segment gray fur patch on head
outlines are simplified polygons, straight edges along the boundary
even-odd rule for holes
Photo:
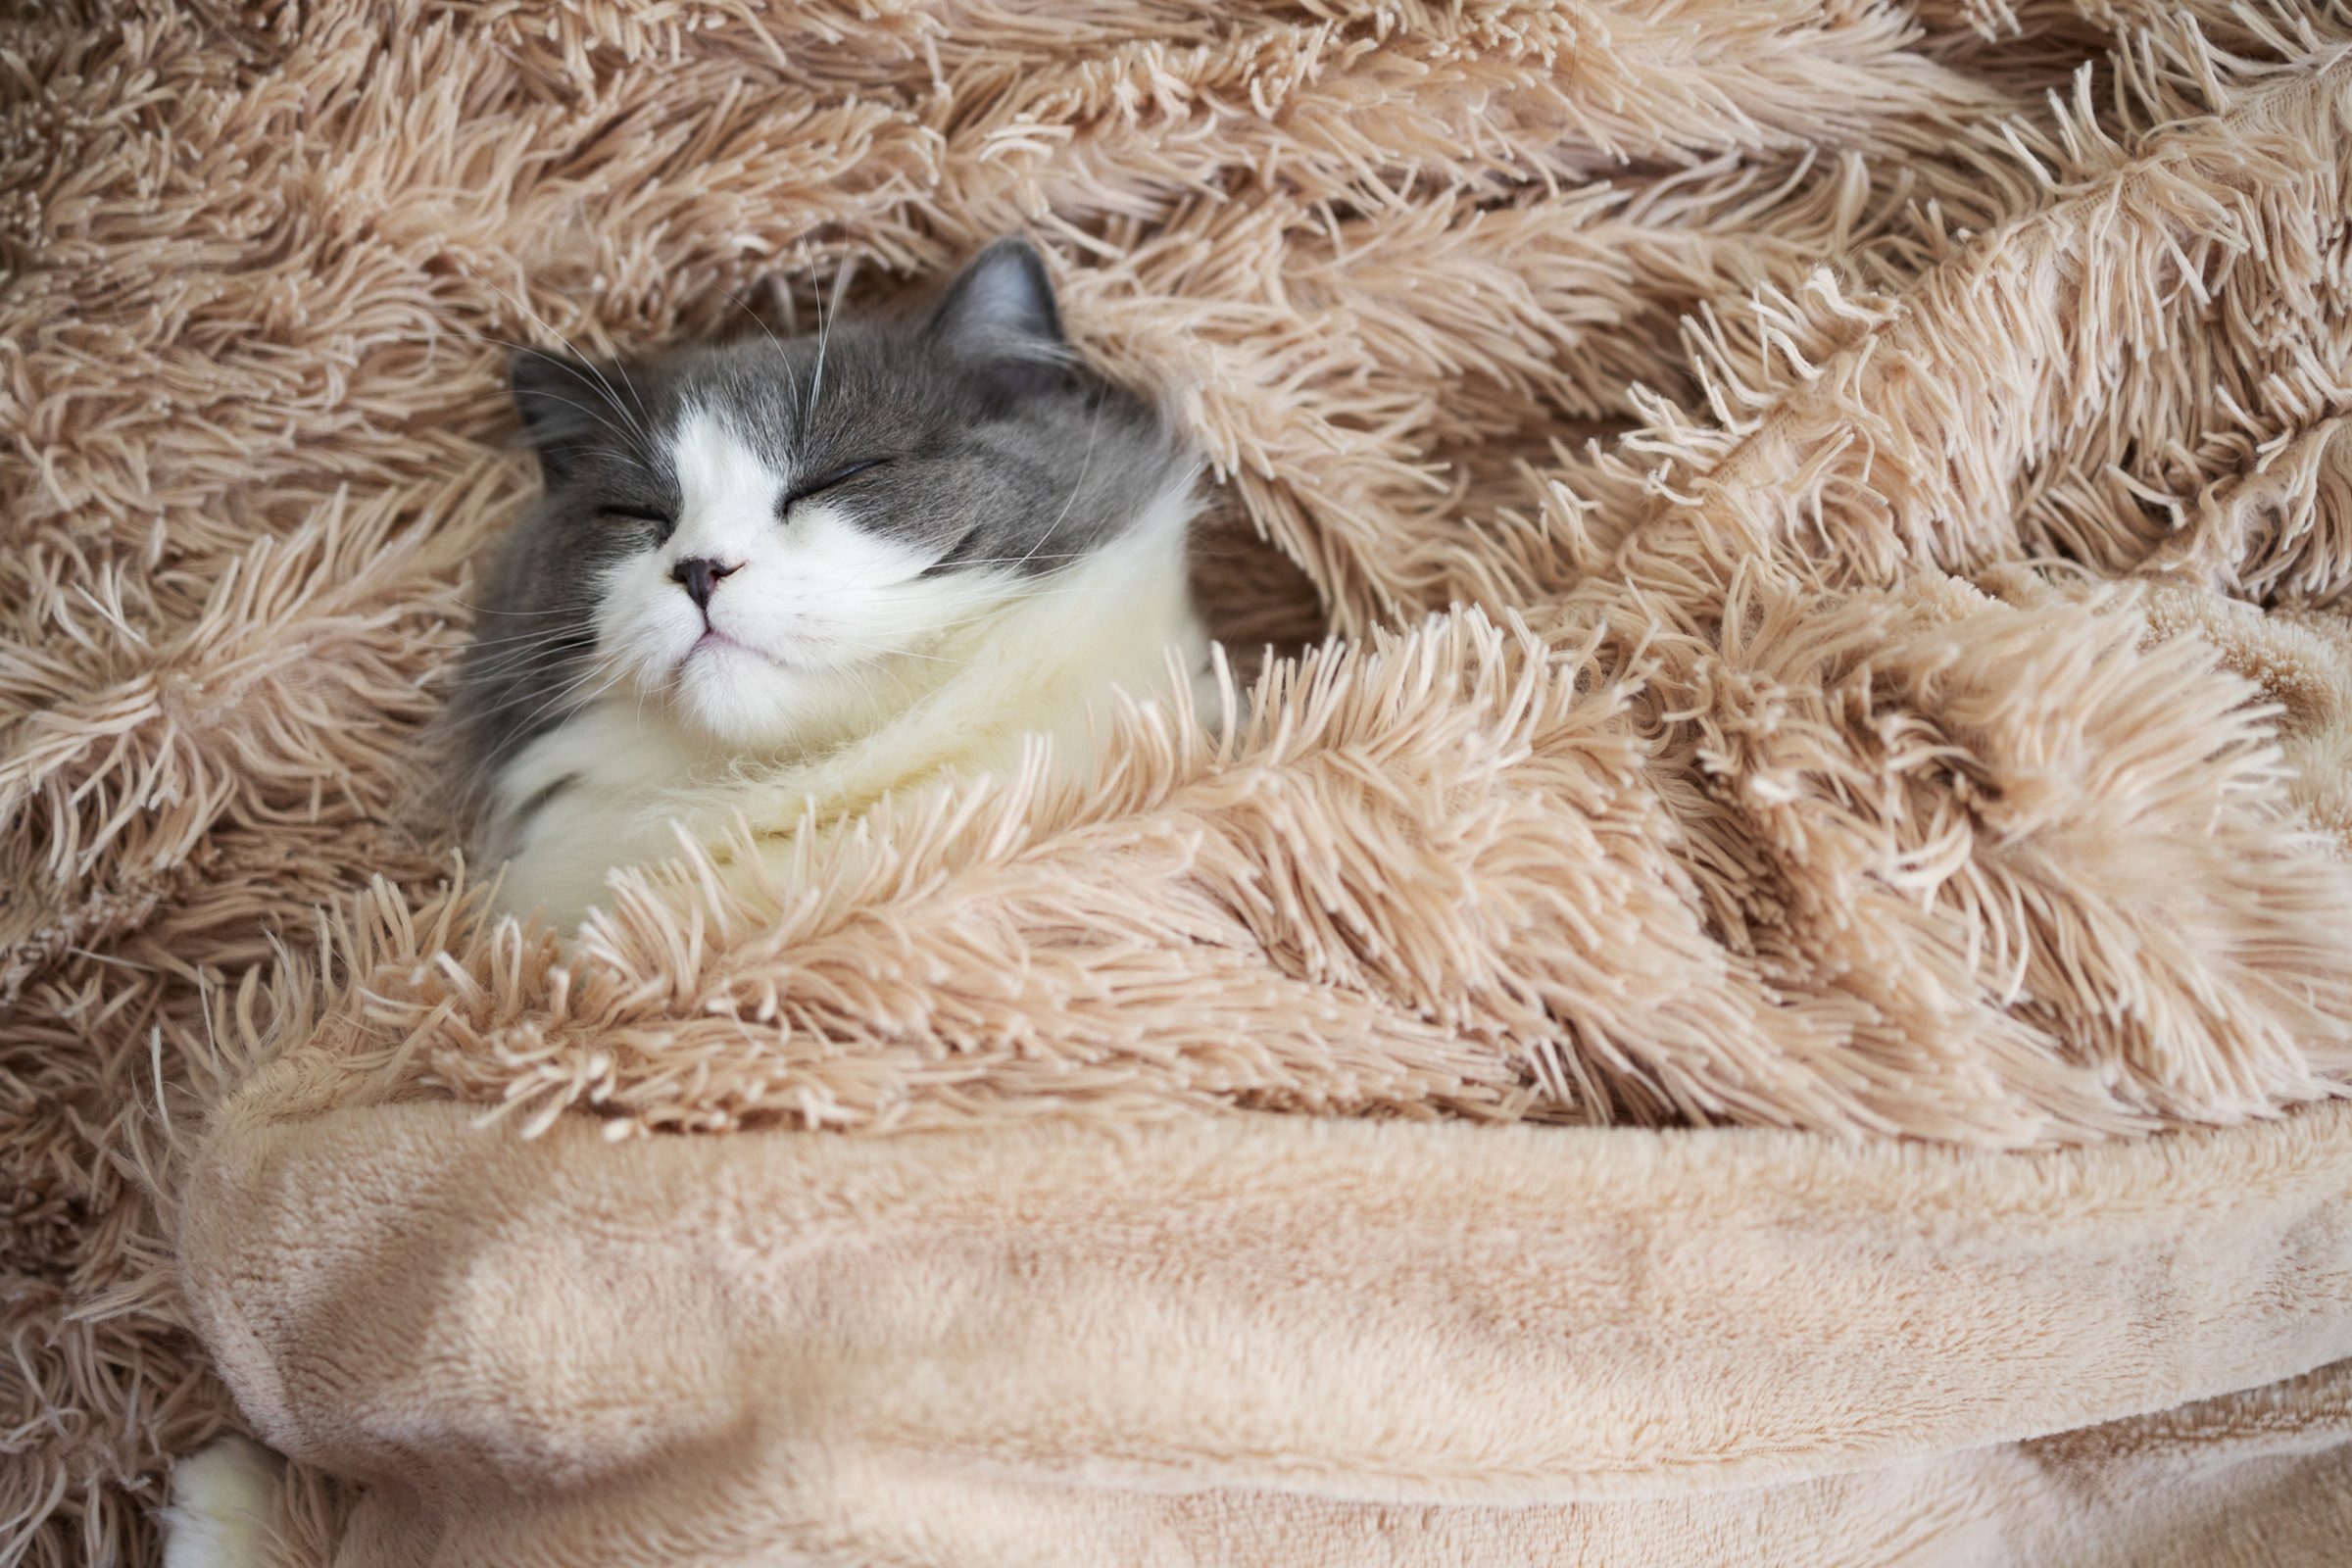
[[[1044,263],[1024,241],[1008,238],[980,253],[925,312],[900,318],[837,320],[820,332],[786,338],[764,332],[723,345],[683,348],[639,361],[591,365],[561,355],[525,350],[510,366],[514,398],[546,481],[543,500],[514,528],[487,573],[476,642],[465,662],[451,718],[478,773],[556,724],[599,691],[596,612],[614,568],[663,549],[684,503],[674,447],[690,419],[714,416],[776,476],[778,527],[796,504],[820,496],[828,511],[905,556],[920,556],[923,578],[997,575],[1016,584],[1048,577],[1122,536],[1196,466],[1151,404],[1093,373],[1068,350]],[[775,592],[746,572],[727,593]]]

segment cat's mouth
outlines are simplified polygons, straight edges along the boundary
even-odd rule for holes
[[[780,669],[791,668],[786,662],[767,652],[737,640],[712,627],[707,626],[696,641],[679,660],[674,669],[681,673],[699,655],[736,653],[759,659]]]

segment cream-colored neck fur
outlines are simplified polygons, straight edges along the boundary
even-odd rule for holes
[[[1121,539],[1054,576],[1013,588],[1004,607],[945,633],[919,656],[898,659],[846,689],[850,695],[811,717],[810,733],[754,755],[722,750],[688,733],[655,701],[617,695],[599,701],[532,743],[504,770],[494,789],[494,818],[569,779],[500,850],[509,857],[500,905],[514,913],[537,910],[566,930],[603,899],[609,870],[675,855],[678,826],[709,845],[742,820],[761,834],[787,834],[812,810],[818,823],[836,822],[897,793],[951,775],[1002,774],[1018,759],[1025,735],[1045,734],[1062,771],[1084,767],[1112,688],[1146,699],[1168,687],[1172,663],[1198,680],[1207,664],[1207,642],[1188,594],[1184,535],[1195,506],[1188,489],[1170,492]]]

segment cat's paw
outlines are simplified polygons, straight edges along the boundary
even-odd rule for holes
[[[220,1439],[201,1451],[178,1460],[171,1475],[172,1501],[165,1512],[166,1538],[164,1568],[259,1568],[265,1561],[279,1480],[279,1461],[269,1450],[247,1439],[232,1435]]]

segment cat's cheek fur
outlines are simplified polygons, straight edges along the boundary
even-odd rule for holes
[[[682,591],[667,576],[670,560],[655,550],[629,558],[606,569],[601,578],[595,621],[598,658],[618,672],[634,695],[650,700],[667,700],[669,678],[703,633],[702,617]]]

